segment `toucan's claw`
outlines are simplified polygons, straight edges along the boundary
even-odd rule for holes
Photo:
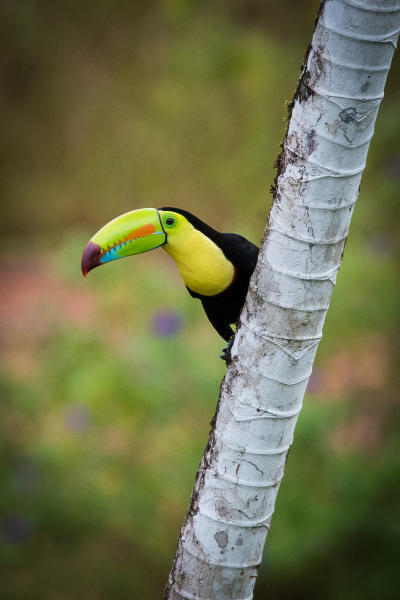
[[[233,341],[233,336],[229,341],[226,347],[227,348],[222,349],[222,354],[219,355],[221,359],[225,360],[227,362],[232,362],[231,349]]]

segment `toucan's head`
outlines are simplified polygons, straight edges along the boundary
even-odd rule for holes
[[[156,209],[152,208],[145,208],[126,213],[112,220],[99,230],[91,239],[84,250],[81,263],[82,272],[85,277],[89,271],[98,266],[117,259],[149,251],[166,244],[171,245],[193,229],[193,220],[204,225],[201,221],[186,212],[171,208]]]

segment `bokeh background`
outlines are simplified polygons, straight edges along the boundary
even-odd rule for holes
[[[116,0],[2,0],[0,10],[2,259],[1,268],[0,570],[0,596],[6,600],[58,600],[159,599],[167,577],[216,402],[225,364],[217,357],[223,344],[206,320],[199,303],[189,297],[170,258],[160,250],[101,268],[82,280],[79,257],[86,242],[101,225],[122,212],[145,206],[175,205],[186,208],[221,230],[240,232],[258,244],[267,219],[274,163],[285,130],[286,102],[292,98],[301,61],[312,34],[318,2],[251,0],[162,0],[143,2]],[[400,451],[399,370],[400,72],[397,55],[388,82],[342,266],[278,500],[254,599],[397,599],[400,552]]]

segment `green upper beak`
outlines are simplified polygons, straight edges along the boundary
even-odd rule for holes
[[[160,216],[157,210],[153,208],[145,208],[126,213],[112,220],[99,230],[88,243],[83,252],[81,264],[82,272],[85,277],[90,270],[105,263],[131,255],[147,252],[164,244],[167,240],[167,235],[162,226]]]

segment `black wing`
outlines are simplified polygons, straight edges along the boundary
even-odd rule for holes
[[[257,261],[259,250],[257,246],[239,234],[231,233],[226,233],[222,235],[220,246],[226,256],[235,266],[238,270],[247,273],[250,279],[250,277],[255,268]]]

